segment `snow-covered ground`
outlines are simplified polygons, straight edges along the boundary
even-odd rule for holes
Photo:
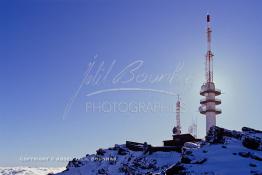
[[[189,164],[184,163],[184,167],[188,170],[185,170],[195,175],[198,174],[211,174],[215,172],[216,175],[244,175],[260,173],[262,175],[262,151],[258,151],[246,148],[242,144],[240,140],[232,138],[228,138],[224,144],[208,144],[198,149],[193,150],[191,154],[188,155],[188,157],[191,161]],[[204,163],[193,163],[196,162],[202,162]]]
[[[46,175],[50,173],[57,173],[62,171],[66,169],[64,168],[42,168],[26,167],[0,167],[0,175]]]
[[[125,174],[146,174],[150,172],[154,173],[158,173],[163,172],[175,162],[180,161],[180,153],[174,152],[157,152],[150,154],[145,154],[141,151],[132,151],[126,148],[125,145],[118,145],[113,148],[98,151],[98,154],[94,155],[89,155],[79,160],[74,160],[70,162],[67,167],[69,169],[59,175],[72,175],[89,174],[87,175],[102,174],[116,175]]]
[[[208,135],[207,139],[196,144],[188,143],[183,147],[183,152],[179,153],[174,151],[166,152],[155,152],[150,154],[147,152],[145,153],[141,151],[133,151],[129,149],[124,145],[117,145],[108,149],[99,149],[96,154],[86,156],[80,159],[75,159],[69,162],[65,171],[57,174],[60,175],[103,175],[139,175],[152,174],[165,175],[163,174],[172,175],[178,174],[195,175],[262,175],[262,132],[248,128],[243,128],[242,131],[232,131],[217,127],[213,127]]]
[[[174,175],[178,174],[189,175],[262,175],[262,131],[259,131],[248,128],[243,128],[242,131],[233,131],[217,127],[212,127],[205,141],[200,141],[196,143],[185,143],[181,153],[175,151],[163,152],[133,151],[127,148],[126,145],[115,145],[114,147],[106,149],[99,149],[96,154],[88,155],[80,159],[74,159],[68,163],[67,168],[42,168],[20,167],[0,167],[0,175],[46,175],[50,173],[57,173],[57,175],[166,175]]]

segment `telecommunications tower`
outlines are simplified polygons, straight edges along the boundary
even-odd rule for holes
[[[221,90],[215,88],[215,84],[213,81],[213,56],[214,56],[211,50],[211,34],[212,30],[211,29],[210,16],[208,13],[207,18],[207,50],[205,64],[205,74],[206,80],[204,84],[201,87],[200,95],[201,95],[205,97],[200,101],[201,106],[199,107],[199,111],[200,113],[205,115],[206,119],[206,132],[208,132],[210,128],[211,127],[216,125],[216,115],[221,114],[222,111],[216,107],[217,105],[221,104],[221,100],[215,97],[220,95],[221,94]]]

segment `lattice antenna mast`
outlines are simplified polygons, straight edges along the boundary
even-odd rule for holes
[[[180,102],[180,98],[178,94],[178,99],[176,103],[176,123],[177,133],[181,133],[180,116],[180,108],[181,110]]]
[[[212,34],[211,25],[211,18],[209,14],[207,14],[207,45],[206,62],[206,81],[209,82],[213,82],[213,56],[214,56],[211,50],[211,32]]]

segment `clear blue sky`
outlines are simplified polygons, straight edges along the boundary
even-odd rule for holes
[[[27,0],[23,1],[4,0],[0,1],[0,61],[0,81],[0,166],[7,166],[27,165],[32,166],[63,166],[66,162],[21,162],[18,158],[27,156],[42,157],[61,156],[80,157],[88,153],[93,153],[98,147],[107,147],[130,140],[142,142],[147,141],[155,145],[161,145],[163,140],[171,138],[171,130],[175,122],[175,114],[171,112],[143,112],[137,113],[116,111],[107,113],[86,111],[86,103],[98,104],[104,101],[112,103],[127,102],[145,102],[160,103],[164,105],[174,104],[176,100],[175,96],[152,92],[132,91],[122,91],[104,93],[87,97],[86,94],[108,88],[146,88],[163,90],[181,94],[183,104],[182,125],[183,132],[187,132],[187,128],[192,122],[192,118],[197,118],[199,137],[203,137],[205,132],[205,119],[197,112],[200,98],[199,91],[204,79],[204,57],[206,50],[205,15],[209,11],[212,16],[214,64],[215,68],[214,79],[217,87],[223,91],[221,108],[224,112],[218,118],[217,124],[225,128],[240,130],[242,126],[248,126],[262,130],[261,100],[262,78],[262,59],[261,55],[262,45],[262,2],[258,0],[221,1],[195,0],[176,1],[172,0],[160,1],[145,0],[141,1],[135,0],[99,0],[95,1],[51,0]],[[125,66],[137,60],[143,60],[143,65],[135,74],[140,75],[144,73],[154,75],[170,73],[183,62],[182,68],[176,76],[176,81],[171,83],[164,81],[152,85],[148,82],[138,83],[134,81],[127,83],[112,83],[112,76],[120,72]],[[89,62],[93,62],[96,55],[96,71],[102,61],[107,69],[115,59],[115,65],[105,82],[97,85],[85,84],[78,90]],[[77,92],[70,109],[63,120],[63,114],[67,105]]]

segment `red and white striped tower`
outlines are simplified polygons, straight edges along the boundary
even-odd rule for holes
[[[205,69],[205,73],[206,81],[201,87],[200,95],[205,96],[203,97],[205,98],[200,101],[201,106],[199,108],[200,113],[205,115],[206,117],[206,132],[208,132],[210,128],[211,127],[216,125],[216,116],[217,114],[221,114],[222,111],[215,106],[221,104],[221,100],[215,97],[221,94],[220,90],[215,88],[215,85],[213,81],[213,56],[214,56],[211,50],[211,31],[212,33],[211,26],[210,16],[208,13],[207,18],[207,43],[208,43],[206,56]]]

